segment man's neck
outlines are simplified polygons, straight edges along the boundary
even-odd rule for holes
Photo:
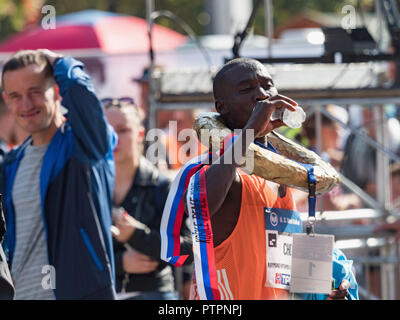
[[[57,131],[65,121],[65,117],[60,114],[50,125],[49,127],[44,130],[32,134],[32,145],[34,146],[38,146],[48,144],[50,143]]]

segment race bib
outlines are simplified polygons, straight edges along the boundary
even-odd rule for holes
[[[285,209],[281,209],[265,207],[264,210],[265,218],[266,240],[266,281],[265,286],[268,287],[290,290],[291,272],[292,248],[293,240],[291,234],[302,232],[302,221],[299,215],[296,211]]]

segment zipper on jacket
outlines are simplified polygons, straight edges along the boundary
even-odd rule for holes
[[[92,192],[91,177],[90,170],[87,166],[86,171],[86,175],[88,187],[88,190],[87,195],[91,209],[94,221],[95,221],[100,242],[103,250],[106,267],[109,266],[109,271],[111,276],[111,280],[114,284],[115,281],[114,276],[112,273],[111,266],[111,262],[109,258],[108,253],[103,236],[101,225],[98,217],[97,214],[96,208],[93,201],[92,196]]]

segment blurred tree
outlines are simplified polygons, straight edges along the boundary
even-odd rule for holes
[[[200,24],[198,20],[200,15],[205,9],[205,1],[198,1],[176,0],[155,0],[156,6],[155,4],[156,10],[168,10],[172,12],[176,15],[181,18],[193,29],[195,33],[199,35],[204,34],[204,26]],[[165,26],[173,29],[179,32],[183,32],[181,28],[174,22],[168,19],[160,18],[157,22]]]
[[[22,30],[31,24],[36,19],[41,17],[41,6],[46,5],[53,5],[56,9],[57,15],[88,9],[94,9],[127,14],[137,16],[142,18],[146,18],[146,0],[84,0],[76,1],[54,0],[24,0],[20,1],[10,0],[0,0],[0,40],[13,33]],[[346,4],[357,6],[357,2],[360,1],[366,11],[373,10],[373,0],[275,0],[273,1],[274,17],[274,24],[276,28],[282,25],[301,12],[311,9],[316,11],[329,12],[341,14],[341,8]],[[199,1],[185,0],[155,0],[155,10],[169,10],[189,24],[194,31],[200,35],[205,33],[206,26],[201,20],[204,15],[206,0]],[[262,4],[256,15],[254,29],[254,33],[259,34],[264,34],[265,23],[264,20],[264,8]],[[179,32],[183,33],[182,29],[174,22],[165,18],[161,18],[156,22]],[[400,5],[400,0],[395,1]]]
[[[41,17],[41,10],[44,4],[45,0],[22,0],[22,6],[24,18],[24,28],[31,28],[35,26],[40,21]]]
[[[0,40],[12,33],[16,31],[22,30],[24,26],[24,14],[22,4],[21,2],[17,2],[10,0],[0,0]]]
[[[295,16],[302,12],[309,10],[341,14],[342,7],[346,4],[356,5],[357,0],[334,0],[336,1],[328,0],[280,0],[278,1],[273,1],[273,17],[274,27],[276,28],[286,23]],[[262,4],[257,12],[254,25],[254,34],[265,34],[265,26],[264,17],[265,15],[264,4]]]
[[[0,39],[2,39],[17,31],[21,31],[25,29],[30,28],[34,26],[40,21],[41,17],[41,10],[46,0],[23,0],[19,1],[7,0],[0,0]]]
[[[88,8],[132,15],[146,19],[146,0],[138,0],[134,1],[130,0],[84,0],[76,1],[54,0],[46,0],[45,4],[53,5],[56,9],[57,15],[88,9]],[[187,22],[197,34],[201,34],[203,31],[203,27],[197,21],[197,16],[203,11],[204,1],[176,0],[155,0],[155,10],[169,10]],[[184,31],[174,22],[165,18],[161,18],[156,22],[158,23],[182,33]]]

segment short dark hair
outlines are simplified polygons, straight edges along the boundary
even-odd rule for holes
[[[37,65],[43,68],[43,72],[46,79],[53,77],[53,68],[49,62],[44,54],[39,51],[31,50],[21,50],[12,55],[4,64],[2,69],[1,82],[4,90],[4,74],[8,71],[13,71],[24,68],[30,65]]]
[[[257,60],[249,58],[237,58],[231,60],[224,65],[216,74],[213,80],[213,91],[214,99],[216,100],[221,97],[221,94],[222,86],[224,82],[226,74],[232,69],[238,66],[242,65],[251,66],[257,64],[262,64]]]

